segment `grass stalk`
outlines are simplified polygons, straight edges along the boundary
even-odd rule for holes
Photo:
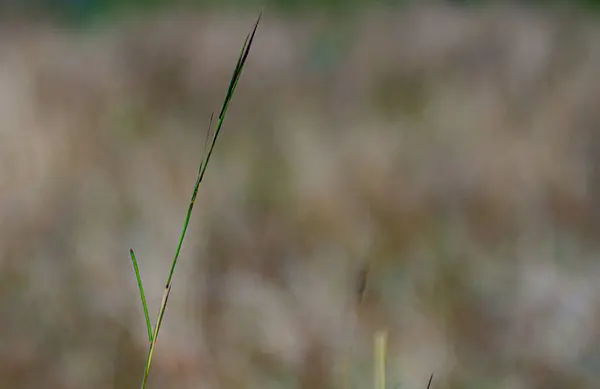
[[[161,303],[159,308],[155,325],[153,328],[150,320],[142,281],[137,260],[134,251],[130,249],[130,255],[137,280],[139,292],[143,307],[148,334],[149,346],[141,386],[142,389],[146,388],[151,365],[158,337],[166,309],[172,286],[172,280],[176,266],[187,230],[200,185],[203,179],[205,173],[232,98],[246,63],[255,34],[262,15],[262,11],[254,25],[251,31],[247,36],[242,48],[232,75],[226,95],[219,115],[214,133],[206,151],[206,143],[205,146],[205,153],[200,163],[196,180],[177,247],[166,282]],[[208,130],[208,137],[210,135],[212,124],[212,115]]]
[[[386,361],[387,353],[387,339],[388,335],[386,330],[380,330],[375,333],[374,338],[374,389],[386,389],[386,377],[387,371],[386,372],[387,359]]]

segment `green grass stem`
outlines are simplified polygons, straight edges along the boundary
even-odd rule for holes
[[[242,48],[232,75],[224,102],[217,120],[216,128],[209,145],[207,153],[205,144],[205,154],[200,163],[196,180],[177,247],[166,282],[161,303],[158,312],[156,323],[153,330],[150,320],[142,281],[139,270],[138,264],[133,250],[129,250],[137,280],[140,294],[144,311],[150,345],[149,346],[141,387],[142,389],[146,388],[149,373],[159,333],[163,320],[172,286],[172,280],[176,266],[187,230],[200,185],[203,179],[205,173],[232,98],[246,63],[255,34],[262,15],[262,11],[247,37]],[[212,115],[211,122],[208,129],[207,140],[208,141],[212,125]]]

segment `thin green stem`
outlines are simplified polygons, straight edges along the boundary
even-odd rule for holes
[[[141,388],[145,389],[159,333],[163,320],[172,285],[172,280],[176,266],[187,230],[200,185],[204,176],[206,169],[214,148],[232,98],[246,63],[255,34],[262,15],[262,11],[254,25],[251,33],[247,36],[237,61],[227,92],[225,99],[218,118],[216,128],[209,146],[208,151],[202,159],[199,166],[198,173],[180,237],[165,286],[162,301],[159,308],[156,322],[153,334],[151,334],[151,326],[148,317],[147,321],[150,343],[142,381]],[[133,251],[131,251],[137,276],[139,272]],[[138,282],[142,297],[143,289],[141,279],[138,275]],[[146,310],[145,297],[142,298],[144,307]],[[209,133],[212,126],[209,125]]]

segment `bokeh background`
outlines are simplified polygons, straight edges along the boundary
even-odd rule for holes
[[[424,388],[432,371],[435,389],[583,389],[600,387],[600,19],[593,1],[549,2],[235,1],[200,2],[65,0],[11,1],[0,4],[0,388],[138,388],[147,348],[146,332],[128,248],[136,249],[153,319],[160,300],[200,161],[210,113],[219,109],[239,50],[262,5],[267,6],[246,68],[206,176],[179,264],[150,379],[150,388],[370,389],[373,332],[389,329],[389,388]],[[370,270],[364,301],[357,303],[357,279],[367,264]]]

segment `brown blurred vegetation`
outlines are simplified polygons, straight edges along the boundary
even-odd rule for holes
[[[598,388],[600,384],[600,169],[600,77],[600,26],[583,14],[507,8],[468,10],[440,7],[418,7],[403,11],[370,12],[345,18],[265,16],[201,192],[179,266],[150,381],[151,388],[343,388],[347,379],[353,388],[369,388],[371,333],[382,326],[391,329],[390,385],[421,389],[435,370],[434,388]],[[151,310],[154,315],[186,210],[211,111],[219,107],[241,43],[255,15],[206,14],[164,14],[73,32],[42,23],[3,25],[0,38],[0,388],[131,388],[139,385],[147,340],[128,250],[132,246],[138,255]],[[367,261],[372,264],[364,304],[356,306],[356,278]]]

